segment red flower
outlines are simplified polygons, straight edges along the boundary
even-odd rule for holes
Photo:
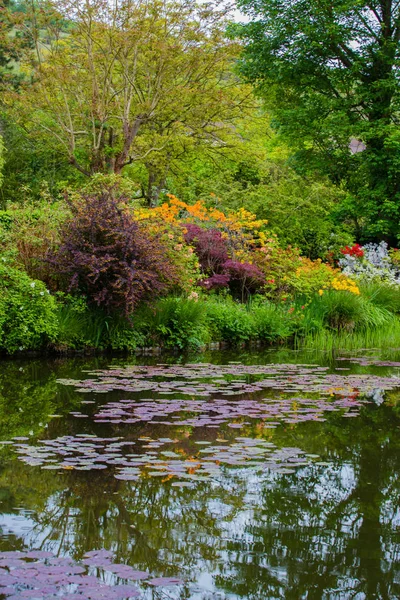
[[[360,244],[355,244],[351,247],[347,246],[345,248],[341,249],[341,253],[344,255],[357,256],[355,257],[361,258],[364,256],[364,252]]]

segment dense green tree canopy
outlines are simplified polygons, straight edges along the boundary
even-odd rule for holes
[[[314,168],[328,173],[335,182],[345,181],[355,198],[354,202],[347,206],[344,217],[352,217],[361,239],[385,236],[391,241],[398,235],[400,212],[400,179],[399,172],[400,136],[398,127],[400,94],[399,79],[400,3],[390,0],[340,0],[333,2],[326,0],[239,0],[240,7],[250,18],[250,22],[235,29],[245,42],[245,49],[240,69],[248,80],[255,83],[275,115],[277,126],[295,148],[298,164],[307,169]],[[352,152],[349,145],[359,139],[358,151],[366,147],[364,152]]]
[[[28,54],[21,66],[25,74],[26,93],[10,100],[21,124],[43,137],[83,174],[90,176],[96,173],[119,173],[132,163],[141,163],[148,172],[147,199],[155,201],[165,182],[166,174],[182,156],[200,147],[215,155],[237,141],[233,122],[248,108],[254,106],[251,88],[240,83],[230,68],[237,55],[239,45],[225,36],[225,11],[217,12],[195,2],[149,2],[122,0],[112,4],[95,0],[67,0],[48,4],[47,11],[40,11],[37,20],[30,16],[28,23],[34,51]]]

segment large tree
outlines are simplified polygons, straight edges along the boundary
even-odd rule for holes
[[[20,116],[35,131],[41,131],[56,144],[78,170],[88,176],[101,172],[119,173],[130,164],[140,162],[148,171],[148,196],[157,196],[174,161],[197,146],[206,147],[210,153],[218,153],[231,144],[236,135],[234,122],[250,101],[251,90],[239,82],[229,69],[237,54],[237,44],[227,39],[224,33],[224,14],[194,1],[121,0],[111,3],[100,0],[66,0],[53,4],[53,13],[46,10],[39,25],[40,36],[33,29],[32,38],[36,50],[27,69],[33,80],[26,95],[18,97],[16,105]]]
[[[372,239],[384,236],[390,241],[395,240],[400,230],[400,186],[399,75],[400,3],[396,0],[272,0],[239,0],[240,7],[250,18],[250,22],[237,28],[237,33],[244,41],[245,47],[241,67],[242,73],[256,85],[274,114],[276,126],[295,148],[298,165],[305,169],[315,168],[328,174],[335,182],[344,182],[353,194],[354,201],[343,207],[343,218],[353,218],[360,239]]]

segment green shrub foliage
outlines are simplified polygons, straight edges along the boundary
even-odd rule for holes
[[[0,350],[10,353],[32,349],[39,349],[56,338],[58,326],[55,301],[42,282],[30,279],[28,275],[18,270],[0,262]]]

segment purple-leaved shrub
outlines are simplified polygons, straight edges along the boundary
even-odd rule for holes
[[[83,196],[81,201],[72,205],[73,217],[66,223],[61,232],[61,245],[48,259],[53,268],[60,287],[69,292],[78,292],[85,295],[89,303],[95,304],[108,312],[119,311],[129,315],[142,300],[159,296],[176,282],[175,268],[166,260],[167,253],[162,243],[146,231],[145,227],[133,218],[123,201],[114,199],[110,193],[105,193]]]
[[[226,242],[223,237],[221,231],[215,228],[203,228],[195,224],[184,224],[186,231],[185,236],[185,241],[193,247],[198,258],[201,269],[204,274],[211,276],[222,271],[223,265],[229,258]]]

